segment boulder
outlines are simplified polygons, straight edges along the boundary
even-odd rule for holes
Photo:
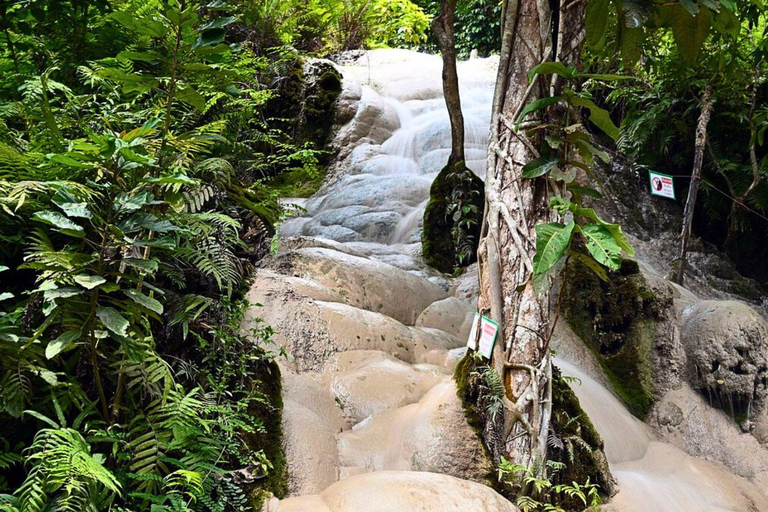
[[[356,424],[370,416],[388,410],[418,402],[423,395],[446,377],[439,368],[431,365],[411,365],[403,362],[384,352],[363,350],[339,353],[329,366],[335,370],[330,373],[330,388],[342,410],[344,415],[352,424]]]
[[[473,320],[474,314],[474,310],[467,301],[460,300],[454,297],[450,297],[435,302],[428,306],[421,314],[416,321],[416,326],[428,327],[439,329],[455,336],[461,340],[467,340]]]
[[[384,471],[353,476],[333,485],[318,495],[283,500],[275,512],[416,512],[478,512],[483,511],[506,512],[518,512],[516,507],[490,488],[480,484],[459,479],[446,475],[423,472]]]
[[[373,416],[338,436],[340,463],[341,467],[362,468],[369,471],[398,470],[428,471],[441,473],[476,482],[487,482],[493,471],[493,467],[475,432],[469,427],[453,381],[447,380],[432,389],[417,403],[386,411]]]
[[[754,309],[739,301],[703,301],[685,309],[681,336],[688,358],[688,379],[695,388],[706,392],[714,405],[718,405],[735,418],[745,428],[750,428],[753,418],[749,415],[754,411],[760,413],[764,409],[768,395],[768,324]],[[757,434],[764,438],[768,432],[764,425],[759,425]]]

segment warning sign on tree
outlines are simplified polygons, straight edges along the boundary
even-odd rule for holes
[[[652,171],[648,172],[650,176],[651,194],[669,198],[674,200],[675,198],[673,178],[670,176]]]
[[[467,344],[468,347],[478,351],[487,359],[490,359],[493,349],[498,328],[498,324],[488,318],[477,313],[475,313]]]

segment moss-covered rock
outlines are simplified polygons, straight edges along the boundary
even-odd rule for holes
[[[634,414],[645,419],[658,393],[653,355],[657,325],[663,318],[665,310],[672,308],[672,296],[658,296],[653,290],[641,273],[636,262],[625,259],[620,269],[609,274],[609,281],[603,281],[585,265],[577,261],[570,267],[564,287],[563,311],[574,331],[596,354],[615,390]]]
[[[262,377],[258,380],[250,383],[259,399],[248,404],[248,412],[252,417],[261,422],[264,427],[262,431],[250,433],[243,433],[243,439],[248,449],[252,454],[262,451],[272,466],[265,478],[256,481],[249,490],[254,510],[259,510],[262,502],[271,495],[281,498],[285,497],[287,490],[287,468],[283,445],[282,414],[283,408],[281,375],[277,363],[273,361],[263,361],[259,363],[261,367],[258,374]]]
[[[305,65],[304,72],[305,81],[302,93],[301,114],[299,121],[301,130],[300,137],[303,141],[312,143],[315,149],[325,150],[330,140],[335,119],[335,111],[336,103],[342,89],[342,76],[330,62],[319,60],[312,60]],[[327,165],[328,154],[321,155],[321,161]]]
[[[552,484],[590,483],[599,484],[599,493],[605,497],[613,496],[617,491],[617,485],[611,474],[605,453],[603,440],[586,414],[581,407],[578,399],[557,368],[553,368],[553,411],[550,436],[551,445],[548,457],[550,461],[565,463],[565,468],[551,474]],[[494,435],[498,428],[490,423],[491,419],[487,413],[486,400],[482,393],[481,378],[479,372],[484,364],[468,354],[458,364],[454,373],[458,396],[462,401],[466,418],[469,424],[483,442],[485,450],[499,452],[503,450],[501,440]],[[583,510],[583,505],[578,499],[565,496],[557,496],[565,501],[557,503],[566,510]],[[490,480],[498,492],[510,497],[510,488],[501,484],[493,474]],[[489,447],[485,444],[489,441],[498,443],[496,447]]]
[[[553,484],[570,484],[574,482],[584,485],[587,481],[599,485],[599,491],[602,496],[612,497],[618,490],[616,481],[612,477],[607,459],[604,452],[604,442],[587,415],[583,410],[577,397],[566,381],[562,377],[556,366],[553,370],[553,388],[552,401],[553,411],[548,459],[565,464],[565,468],[553,474],[551,480]],[[578,498],[563,496],[564,500],[558,504],[567,510],[582,510],[583,504]]]
[[[484,203],[484,184],[462,161],[455,164],[449,164],[444,167],[435,179],[430,190],[430,199],[425,209],[422,236],[422,253],[428,265],[444,273],[453,273],[456,269],[467,266],[476,261],[476,250],[479,239]]]

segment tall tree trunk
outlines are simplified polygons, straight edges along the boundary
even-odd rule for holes
[[[464,151],[464,123],[460,100],[454,32],[456,0],[444,0],[441,4],[440,14],[433,20],[432,26],[442,55],[443,66],[442,71],[442,77],[444,96],[449,115],[451,127],[451,152],[448,164],[455,164],[465,160]]]
[[[712,85],[710,81],[706,86],[701,103],[701,110],[696,129],[694,163],[683,218],[683,225],[681,237],[679,264],[673,280],[682,286],[684,279],[684,274],[687,262],[687,254],[691,233],[693,216],[699,185],[707,136],[707,127],[712,111]]]
[[[507,0],[504,5],[502,47],[492,113],[486,183],[486,204],[479,255],[481,295],[479,301],[480,310],[498,322],[500,327],[491,365],[505,381],[504,416],[486,417],[484,439],[496,462],[502,456],[517,463],[537,468],[540,474],[544,474],[551,414],[552,380],[551,358],[548,345],[550,305],[548,294],[540,295],[534,290],[532,261],[535,254],[535,225],[554,220],[553,212],[548,207],[550,187],[545,179],[522,179],[522,166],[538,156],[537,149],[546,130],[537,130],[531,139],[514,129],[514,124],[525,106],[531,102],[558,92],[562,85],[556,80],[537,75],[529,85],[528,72],[535,66],[546,61],[562,61],[571,65],[577,65],[584,38],[584,1]],[[552,107],[539,113],[534,122],[555,121],[562,112]]]

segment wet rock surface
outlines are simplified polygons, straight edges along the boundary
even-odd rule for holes
[[[250,308],[243,328],[248,329],[261,317],[275,329],[274,341],[293,357],[282,361],[284,404],[283,416],[291,498],[267,504],[269,512],[425,511],[518,510],[483,483],[492,467],[468,422],[450,376],[464,352],[463,345],[477,297],[477,265],[454,279],[429,270],[421,260],[420,225],[430,184],[443,165],[449,148],[447,114],[442,106],[439,57],[387,50],[362,53],[344,67],[337,121],[344,124],[332,145],[339,151],[331,177],[300,214],[284,223],[280,250],[257,269],[249,300],[264,305]],[[726,466],[765,489],[765,467],[757,440],[748,434],[740,452],[737,426],[721,411],[708,408],[698,392],[676,395],[687,359],[677,332],[679,310],[698,302],[695,294],[660,280],[658,260],[640,261],[652,294],[665,294],[666,311],[650,337],[649,367],[657,385],[649,419],[667,443],[630,413],[613,394],[602,360],[573,334],[559,328],[554,343],[564,375],[578,378],[569,383],[605,444],[605,453],[621,491],[604,510],[630,512],[700,510],[768,510],[768,502],[757,486],[722,469]],[[483,175],[495,61],[478,59],[459,66],[467,129],[467,164],[481,179]],[[654,239],[646,237],[645,247],[652,256]],[[654,221],[651,210],[642,223]],[[682,450],[710,461],[694,459]],[[747,459],[749,450],[761,455]]]

